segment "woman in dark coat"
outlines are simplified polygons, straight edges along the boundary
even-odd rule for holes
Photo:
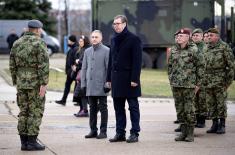
[[[141,96],[140,77],[142,58],[142,47],[140,39],[132,33],[128,31],[127,26],[127,18],[123,15],[119,15],[114,18],[113,27],[115,31],[114,37],[111,41],[111,51],[110,55],[108,72],[107,77],[107,84],[111,87],[114,106],[116,118],[116,134],[114,138],[110,139],[110,142],[127,141],[128,143],[137,142],[139,134],[140,128],[139,124],[140,118],[139,105],[138,101],[138,97]],[[126,140],[125,134],[126,122],[125,105],[126,99],[129,105],[130,115],[132,127],[130,131],[130,137]]]
[[[74,66],[74,70],[76,70],[77,76],[77,80],[76,78],[77,85],[75,89],[74,95],[75,101],[77,97],[78,98],[81,98],[81,102],[78,102],[78,103],[80,107],[80,111],[79,109],[78,113],[75,113],[74,116],[79,117],[88,117],[88,108],[87,110],[88,104],[88,100],[85,94],[82,93],[81,89],[80,72],[80,71],[82,67],[82,63],[84,55],[85,50],[89,47],[90,47],[90,42],[88,37],[83,35],[79,38],[79,48],[77,53],[76,54],[76,61],[75,59],[76,66]]]

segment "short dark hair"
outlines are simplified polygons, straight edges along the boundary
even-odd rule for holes
[[[118,19],[119,17],[123,23],[128,23],[127,17],[124,15],[118,15],[114,17],[114,20]]]

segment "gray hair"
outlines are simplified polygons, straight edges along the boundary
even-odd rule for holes
[[[114,17],[114,21],[115,20],[120,18],[123,23],[128,23],[127,17],[124,15],[118,15]]]
[[[102,36],[101,37],[103,36],[101,31],[99,30],[94,30],[94,32],[93,30],[91,34],[94,33],[98,33]]]

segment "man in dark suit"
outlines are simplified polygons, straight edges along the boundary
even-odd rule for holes
[[[114,18],[113,27],[115,32],[114,36],[111,41],[111,48],[109,60],[109,64],[107,76],[107,85],[111,87],[116,119],[116,134],[113,138],[108,141],[112,142],[116,142],[125,141],[129,143],[138,142],[138,138],[140,129],[139,121],[140,123],[140,115],[138,97],[141,96],[140,77],[142,58],[142,45],[140,39],[135,35],[128,31],[127,26],[127,18],[123,15],[118,15]],[[125,134],[126,122],[126,118],[125,105],[126,99],[129,105],[130,117],[132,126],[130,132],[130,137],[126,140]]]

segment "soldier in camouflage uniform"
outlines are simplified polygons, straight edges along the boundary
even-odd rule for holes
[[[12,78],[13,84],[17,86],[17,104],[20,110],[18,117],[18,131],[20,136],[21,142],[21,150],[25,150],[29,151],[34,150],[44,150],[45,146],[42,145],[37,142],[37,137],[39,133],[39,127],[41,123],[43,115],[45,103],[45,95],[48,82],[49,74],[49,60],[46,45],[40,37],[41,33],[41,29],[43,25],[40,21],[36,20],[29,20],[28,25],[29,31],[25,33],[22,37],[15,42],[11,50],[10,55],[10,70]]]
[[[201,78],[203,75],[204,62],[198,60],[202,59],[198,53],[198,48],[193,42],[189,42],[190,36],[190,31],[187,29],[180,29],[177,34],[177,39],[178,45],[171,49],[171,54],[169,58],[168,67],[168,73],[170,84],[172,88],[174,98],[177,112],[177,116],[181,125],[181,129],[182,131],[180,135],[174,140],[179,141],[183,141],[190,142],[194,141],[194,135],[195,116],[194,99],[195,95],[200,88],[201,84]]]
[[[227,43],[223,42],[220,38],[218,29],[214,28],[210,28],[208,31],[209,38],[209,42],[208,49],[205,53],[204,58],[205,56],[205,76],[206,96],[207,102],[209,106],[210,118],[212,118],[213,122],[212,126],[211,127],[207,132],[207,133],[211,133],[224,134],[225,132],[225,120],[227,116],[227,108],[225,100],[226,100],[227,96],[227,91],[228,87],[232,84],[234,73],[234,57],[231,49]]]
[[[208,108],[206,102],[206,97],[205,88],[203,87],[202,86],[196,95],[195,99],[195,103],[196,123],[195,127],[202,128],[206,127],[205,126],[205,120],[207,116],[208,110]],[[197,45],[199,54],[204,55],[205,51],[207,50],[207,46],[206,45],[203,41],[203,31],[200,29],[194,29],[192,33],[192,41]],[[199,61],[203,61],[205,60],[201,60]],[[204,59],[204,56],[203,57]]]

